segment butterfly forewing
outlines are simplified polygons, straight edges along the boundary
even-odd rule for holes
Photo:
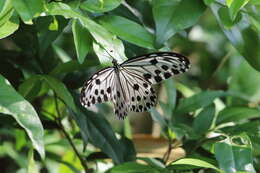
[[[128,60],[121,64],[121,66],[138,74],[151,83],[154,84],[161,82],[161,81],[169,78],[174,75],[181,73],[182,73],[188,70],[190,66],[190,64],[187,58],[179,54],[174,53],[170,52],[161,52],[159,53],[153,53],[138,57],[133,58]]]
[[[81,91],[80,101],[83,106],[88,107],[94,104],[103,102],[108,101],[112,101],[112,97],[113,85],[112,85],[115,80],[115,77],[114,68],[106,68],[94,74],[84,85]]]

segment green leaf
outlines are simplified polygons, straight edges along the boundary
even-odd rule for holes
[[[6,23],[11,17],[12,16],[14,11],[13,9],[11,0],[4,0],[6,1],[1,1],[0,8],[1,8],[0,13],[0,27],[2,27],[2,25]]]
[[[95,146],[99,148],[110,157],[111,157],[116,164],[123,163],[124,161],[124,156],[123,147],[117,139],[112,129],[112,128],[105,118],[101,115],[87,110],[81,106],[79,105],[79,101],[77,101],[77,105],[82,108],[77,113],[73,114],[72,115],[79,127],[83,139],[86,144],[90,142]],[[78,100],[78,97],[74,98]]]
[[[88,61],[87,63],[80,64],[79,62],[75,60],[71,60],[71,61],[59,64],[50,72],[50,75],[57,77],[63,78],[63,76],[64,76],[68,73],[75,72],[73,71],[80,70],[85,70],[85,69],[94,65],[98,65],[97,63],[92,61]]]
[[[234,20],[230,17],[229,13],[229,9],[227,7],[224,7],[220,8],[218,12],[220,19],[221,20],[223,25],[224,25],[226,29],[228,29],[232,27],[240,21],[242,17],[241,18],[241,14],[234,19]]]
[[[199,93],[187,98],[181,99],[180,102],[175,111],[175,113],[180,114],[181,114],[197,110],[197,109],[210,105],[214,100],[215,99],[222,96],[226,95],[226,93],[222,91],[204,91],[200,93]]]
[[[76,106],[74,102],[73,98],[68,90],[64,84],[60,81],[59,80],[47,75],[39,75],[40,79],[47,83],[50,88],[56,93],[58,97],[62,99],[66,104],[69,107],[75,112],[77,111]]]
[[[143,27],[135,22],[132,21],[123,17],[117,16],[107,15],[102,17],[98,20],[101,25],[109,31],[122,39],[127,41],[138,46],[150,49],[154,49],[153,45],[154,41],[154,36],[150,33]]]
[[[101,12],[105,12],[110,11],[114,9],[120,5],[122,1],[123,0],[103,0],[105,1],[101,0],[87,0],[83,2],[80,7],[83,9],[93,13]]]
[[[44,92],[44,88],[43,83],[39,80],[39,76],[35,75],[32,76],[24,81],[24,82],[20,85],[18,90],[20,94],[28,100],[33,100],[34,98],[39,96]]]
[[[159,123],[162,129],[166,128],[167,127],[167,123],[163,116],[154,108],[151,108],[149,111],[153,120]]]
[[[246,171],[250,172],[255,173],[254,167],[253,166],[252,149],[249,138],[245,135],[239,135],[241,136],[236,136],[236,138],[240,138],[243,143],[243,145],[238,145],[233,143],[231,138],[226,138],[224,141],[216,143],[214,146],[214,150],[215,156],[219,164],[219,167],[225,172],[234,173],[240,171]]]
[[[229,86],[229,91],[235,92],[242,96],[245,96],[248,100],[252,102],[256,102],[260,101],[260,84],[259,86],[260,80],[260,73],[251,67],[246,61],[242,61],[240,65],[235,67],[234,71],[233,71],[231,80]],[[235,103],[236,100],[237,99],[233,99]]]
[[[99,61],[100,60],[102,64],[111,64],[111,60],[110,55],[114,58],[120,63],[127,59],[124,53],[124,47],[122,41],[116,38],[116,36],[107,31],[107,30],[100,25],[98,24],[94,21],[84,16],[80,13],[79,12],[72,9],[67,5],[63,3],[49,3],[47,7],[50,15],[61,15],[65,17],[66,18],[74,18],[79,19],[83,26],[88,29],[90,33],[93,37],[102,50],[103,48],[104,50],[101,57],[100,55],[99,57]]]
[[[4,38],[10,35],[16,31],[19,27],[19,20],[16,16],[12,16],[14,17],[11,17],[9,21],[6,22],[0,26],[0,39]]]
[[[25,23],[31,23],[31,20],[35,17],[39,16],[41,12],[45,11],[44,10],[43,1],[41,0],[12,0],[12,3],[15,9],[18,13],[22,19]]]
[[[185,159],[181,159],[171,163],[170,166],[179,165],[189,165],[198,167],[207,168],[213,169],[219,172],[220,172],[222,171],[213,165],[205,161],[199,159],[187,158],[183,158]]]
[[[194,129],[196,133],[201,134],[203,134],[207,132],[210,128],[212,123],[215,116],[215,106],[216,105],[212,104],[206,107],[198,114],[193,122],[193,129]]]
[[[232,21],[233,20],[235,19],[240,9],[244,7],[250,0],[235,0],[233,1],[232,2],[230,6],[229,5],[229,10]]]
[[[63,18],[59,16],[55,17],[56,22],[57,20],[58,26],[58,30],[49,30],[49,26],[53,21],[53,17],[49,16],[45,16],[47,17],[41,17],[37,18],[36,22],[35,22],[38,33],[37,35],[39,44],[39,49],[40,55],[42,58],[45,54],[47,50],[53,42],[53,41],[57,39],[59,35],[63,32],[63,29],[67,26],[68,22],[68,21]]]
[[[256,51],[256,50],[260,50],[260,39],[258,35],[251,26],[250,21],[248,17],[248,15],[242,15],[241,21],[240,19],[238,23],[231,28],[227,29],[223,23],[219,15],[219,10],[221,10],[222,6],[216,3],[211,3],[210,7],[218,22],[224,32],[225,35],[231,43],[243,57],[247,60],[249,64],[257,70],[260,71],[260,51]]]
[[[121,172],[128,173],[138,173],[136,172],[141,173],[159,173],[160,171],[148,165],[146,165],[134,162],[126,162],[128,163],[124,163],[120,165],[116,166],[109,170],[109,173],[123,173]]]
[[[74,20],[73,19],[72,28],[73,36],[74,40],[74,44],[75,46],[78,59],[78,60],[81,64],[83,63],[86,56],[89,51],[89,50],[91,46],[92,41],[90,33],[78,22],[80,21]]]
[[[22,96],[18,94],[10,84],[4,77],[0,75],[0,112],[2,113],[11,115],[17,122],[20,126],[24,128],[32,142],[35,149],[38,151],[42,158],[46,157],[45,156],[43,138],[43,128],[40,120],[36,112],[31,104],[25,100]]]
[[[247,120],[251,118],[255,118],[260,117],[260,111],[256,109],[252,108],[244,107],[227,107],[220,112],[219,113],[216,120],[216,124],[220,124],[230,122],[238,122],[243,120]]]
[[[156,26],[156,41],[157,45],[161,47],[161,45],[177,32],[178,32],[195,24],[203,13],[205,11],[206,7],[202,1],[192,0],[172,1],[174,0],[168,1],[170,0],[154,0],[153,2],[152,0],[153,6],[153,14]]]
[[[27,173],[39,173],[39,169],[34,159],[34,154],[33,150],[31,150],[29,151],[28,160],[29,160]]]

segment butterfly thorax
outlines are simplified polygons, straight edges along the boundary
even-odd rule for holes
[[[112,62],[114,66],[114,67],[118,67],[118,63],[116,59],[113,59]]]

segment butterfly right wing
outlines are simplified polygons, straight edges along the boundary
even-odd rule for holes
[[[112,97],[113,93],[112,92],[113,89],[111,83],[113,83],[114,80],[115,82],[115,72],[113,67],[109,67],[104,69],[96,73],[88,80],[86,82],[81,90],[80,99],[81,104],[85,107],[89,107],[94,104],[108,101],[112,101],[113,98]]]

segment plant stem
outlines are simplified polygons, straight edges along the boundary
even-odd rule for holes
[[[58,116],[56,119],[56,123],[57,123],[60,129],[65,136],[75,153],[79,159],[81,163],[82,166],[84,167],[85,173],[91,173],[94,171],[91,169],[89,169],[86,163],[86,161],[80,154],[72,140],[68,133],[66,131],[61,121],[61,114],[59,110],[58,105],[57,99],[58,99],[56,94],[54,94],[55,100],[54,98],[55,102],[55,105]]]

